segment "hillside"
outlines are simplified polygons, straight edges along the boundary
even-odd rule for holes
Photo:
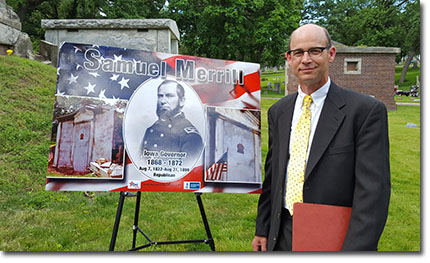
[[[0,178],[0,207],[4,207],[5,195],[17,195],[32,191],[41,190],[44,186],[48,153],[56,79],[56,69],[39,62],[12,56],[0,56],[0,63]]]

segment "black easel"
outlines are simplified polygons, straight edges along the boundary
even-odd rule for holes
[[[195,193],[207,236],[207,239],[197,240],[191,240],[169,241],[153,241],[139,228],[138,223],[139,214],[140,208],[141,192],[137,192],[136,194],[127,192],[120,192],[120,197],[117,210],[113,231],[110,244],[109,251],[114,251],[118,230],[124,202],[125,197],[136,197],[135,217],[133,227],[133,236],[132,249],[129,250],[134,251],[138,250],[154,245],[163,245],[185,243],[204,243],[209,245],[212,251],[215,251],[215,246],[206,216],[201,198],[201,193]],[[138,247],[136,247],[136,242],[137,232],[141,233],[149,243]]]

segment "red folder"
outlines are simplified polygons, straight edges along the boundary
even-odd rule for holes
[[[293,251],[337,251],[341,250],[349,224],[351,213],[351,207],[347,207],[327,205],[304,203],[294,203],[293,229],[292,238],[293,239],[292,248]]]

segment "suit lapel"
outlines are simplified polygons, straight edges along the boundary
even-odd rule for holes
[[[341,89],[337,85],[332,82],[323,107],[316,129],[309,155],[305,176],[305,180],[307,179],[314,168],[326,150],[339,128],[345,117],[345,113],[341,109],[345,104],[342,94]]]
[[[297,93],[287,98],[286,105],[279,119],[278,132],[280,140],[279,141],[279,171],[281,172],[281,176],[286,174],[286,167],[289,156],[289,146],[291,131],[291,126],[293,115],[295,102],[297,98]],[[280,177],[284,179],[285,175]]]

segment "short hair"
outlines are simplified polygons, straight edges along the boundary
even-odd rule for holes
[[[184,87],[179,83],[177,81],[171,80],[164,80],[158,87],[157,91],[159,90],[161,86],[172,83],[176,84],[177,85],[176,87],[178,96],[181,100],[184,97],[185,93]]]
[[[312,24],[317,26],[321,28],[322,28],[326,38],[327,44],[327,46],[331,47],[332,46],[332,42],[331,37],[327,29],[324,27],[314,24]],[[296,29],[291,33],[291,34],[289,38],[288,45],[288,50],[291,50],[291,39],[295,31],[300,28],[300,27]]]

